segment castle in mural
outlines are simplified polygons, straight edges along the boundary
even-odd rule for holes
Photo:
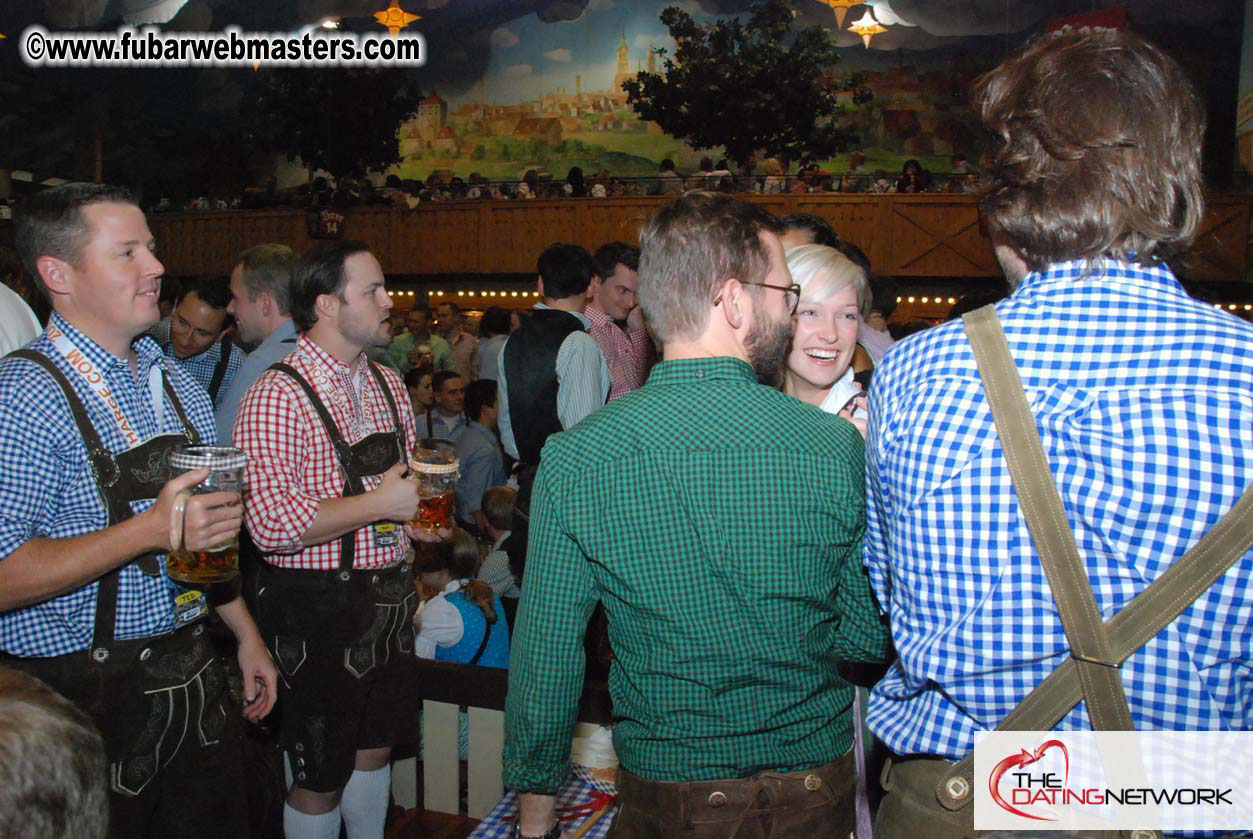
[[[633,70],[626,35],[621,34],[614,56],[615,71],[609,86],[602,89],[584,89],[582,73],[574,73],[573,93],[563,87],[513,104],[489,103],[482,78],[469,102],[453,107],[435,91],[419,103],[416,115],[400,127],[401,175],[418,176],[434,168],[447,168],[459,174],[477,172],[491,178],[506,176],[516,179],[519,169],[582,165],[589,173],[607,168],[620,175],[655,173],[659,158],[653,160],[644,144],[622,138],[652,136],[668,141],[675,153],[691,149],[664,135],[657,123],[641,121],[629,106],[622,84],[642,70],[657,72],[656,53],[650,48]]]

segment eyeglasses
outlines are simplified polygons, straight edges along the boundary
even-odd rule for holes
[[[760,282],[741,281],[741,285],[750,285],[759,286],[784,292],[785,296],[785,302],[789,309],[789,314],[795,314],[799,301],[801,289],[800,284],[793,284],[789,286],[784,286]]]

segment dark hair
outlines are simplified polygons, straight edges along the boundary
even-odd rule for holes
[[[243,266],[242,281],[253,301],[259,293],[267,293],[273,298],[280,314],[291,315],[291,285],[295,254],[290,247],[276,243],[265,243],[245,250],[240,256],[237,264]]]
[[[877,311],[881,312],[885,320],[891,317],[897,305],[897,298],[900,293],[899,287],[893,278],[889,276],[883,276],[869,275],[869,280],[871,300],[868,307],[870,311]]]
[[[513,515],[516,493],[513,489],[507,486],[496,486],[486,489],[481,499],[481,511],[493,529],[502,531],[511,530],[513,523]]]
[[[662,342],[679,336],[696,337],[704,331],[716,290],[732,276],[749,283],[761,281],[768,269],[767,256],[758,233],[762,230],[778,230],[778,220],[761,207],[724,193],[693,191],[665,205],[646,222],[641,233],[641,254],[637,295],[646,318]]]
[[[225,310],[231,302],[231,296],[228,279],[218,276],[197,275],[190,277],[181,278],[179,291],[175,301],[176,307],[189,294],[194,292],[200,300],[217,310]]]
[[[460,378],[460,373],[454,370],[441,370],[433,375],[432,380],[432,388],[434,392],[439,392],[443,387],[446,382],[454,378]]]
[[[980,199],[981,214],[992,236],[1013,247],[1033,271],[1058,262],[1109,255],[1146,264],[1161,262],[1189,247],[1203,213],[1200,166],[1205,115],[1192,85],[1176,63],[1156,47],[1130,32],[1098,29],[1066,30],[1040,36],[1021,54],[980,77],[974,87],[975,104],[998,142],[984,158],[986,180]]]
[[[450,306],[454,312],[460,313],[461,309],[458,304],[450,300],[441,300],[436,304],[437,308],[440,306]]]
[[[606,279],[614,273],[617,265],[621,264],[633,271],[638,271],[639,263],[639,249],[619,241],[614,241],[600,246],[595,253],[594,257],[597,268],[597,275],[602,279]]]
[[[139,206],[136,197],[125,188],[95,183],[67,183],[30,195],[15,207],[13,223],[16,251],[23,266],[49,301],[51,296],[35,266],[39,257],[50,256],[72,265],[78,266],[84,248],[91,238],[91,232],[82,213],[83,207],[100,203],[118,203]]]
[[[569,169],[566,179],[566,183],[570,185],[572,190],[571,197],[586,197],[587,191],[583,172],[580,167],[574,166]]]
[[[429,305],[422,303],[416,303],[409,307],[405,312],[406,320],[410,314],[416,311],[421,312],[425,315],[428,322],[432,320],[432,313]]]
[[[492,306],[485,311],[479,322],[479,338],[485,338],[497,335],[509,335],[510,321],[510,316],[508,311],[502,307]]]
[[[564,299],[585,293],[593,276],[597,272],[596,264],[585,248],[574,244],[556,243],[543,250],[537,261],[537,270],[544,283],[544,296],[550,299]]]
[[[713,161],[707,156],[705,156],[700,159],[699,166],[700,171],[705,172],[713,172]]]
[[[467,419],[476,421],[480,419],[482,410],[486,407],[494,407],[497,402],[497,382],[493,379],[480,379],[470,382],[465,388],[465,412]]]
[[[22,266],[16,255],[15,251],[3,245],[0,245],[0,278],[11,276],[16,277],[22,273]]]
[[[813,238],[812,243],[838,249],[840,239],[829,222],[820,216],[809,213],[796,213],[779,218],[779,225],[784,231],[791,230],[804,230],[809,232]]]
[[[291,303],[291,313],[294,323],[301,332],[307,332],[317,321],[316,305],[318,297],[324,294],[333,294],[341,297],[346,279],[344,268],[345,261],[354,254],[369,251],[368,245],[362,241],[344,240],[319,243],[301,256],[293,271]]]
[[[477,541],[464,528],[453,528],[450,539],[434,543],[425,543],[415,546],[415,570],[420,573],[447,571],[453,580],[472,578],[477,574],[481,558]],[[461,589],[469,601],[479,608],[489,625],[488,632],[497,619],[494,603],[495,594],[489,585],[481,580],[471,579],[470,583]]]
[[[107,765],[103,741],[87,714],[37,679],[19,671],[0,667],[0,835],[10,839],[102,839],[108,831]]]
[[[432,376],[432,371],[430,367],[425,365],[411,368],[404,375],[403,380],[406,387],[414,387],[419,386],[422,376]]]
[[[840,239],[833,247],[841,253],[851,261],[858,265],[868,277],[872,274],[870,261],[862,249],[854,243]]]
[[[462,528],[454,527],[449,539],[433,543],[424,543],[424,550],[415,551],[415,570],[423,574],[447,570],[454,580],[472,577],[477,573],[480,556],[477,543],[471,535]]]
[[[661,171],[672,171],[676,168],[673,159],[666,158],[661,161],[659,167]]]

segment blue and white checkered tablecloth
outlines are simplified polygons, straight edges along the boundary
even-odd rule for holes
[[[509,791],[470,835],[469,839],[508,839],[513,825],[512,818],[517,818],[517,792]],[[577,775],[573,775],[557,793],[557,808],[579,807],[593,801],[593,793],[597,791],[587,780]],[[617,809],[615,805],[597,821],[585,835],[584,839],[603,839],[607,836]],[[586,821],[594,814],[582,815],[561,822],[564,837],[573,836]]]

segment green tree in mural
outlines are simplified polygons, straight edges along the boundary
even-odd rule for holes
[[[423,93],[409,71],[397,68],[300,68],[268,69],[261,67],[250,90],[246,90],[241,107],[248,143],[261,150],[285,154],[289,160],[299,157],[309,167],[329,172],[336,177],[362,175],[367,171],[381,171],[401,161],[398,134],[400,125],[416,113]]]
[[[839,153],[855,141],[854,132],[837,124],[836,117],[844,111],[836,97],[836,88],[847,87],[831,74],[840,56],[826,29],[813,26],[792,30],[794,13],[787,0],[768,0],[753,7],[747,21],[737,18],[701,25],[679,7],[667,7],[659,17],[676,43],[676,56],[665,59],[663,74],[642,73],[622,83],[629,102],[641,118],[657,122],[666,133],[698,149],[723,147],[729,157],[741,163],[757,150],[793,161],[806,156],[822,159]],[[855,100],[865,101],[866,91],[857,90]]]

